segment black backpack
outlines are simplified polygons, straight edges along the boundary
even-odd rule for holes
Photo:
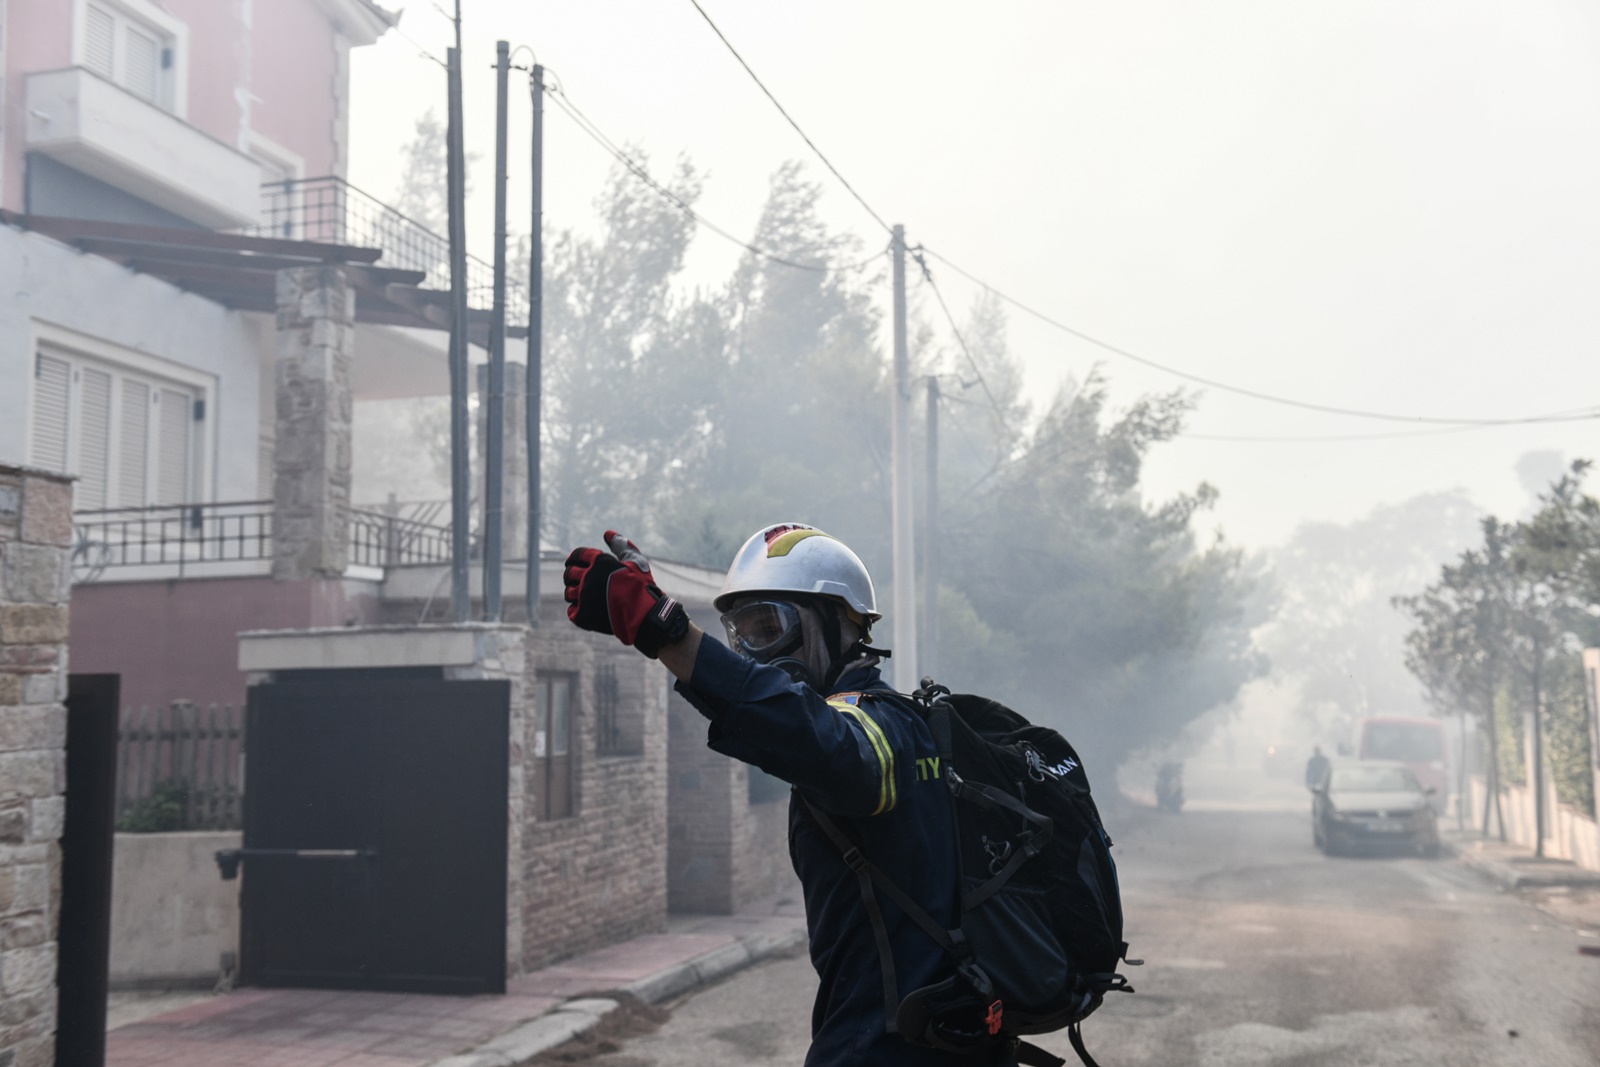
[[[1019,1037],[1067,1028],[1071,1045],[1087,1067],[1096,1067],[1083,1044],[1078,1025],[1113,991],[1134,992],[1116,968],[1126,957],[1119,890],[1110,848],[1079,757],[1064,737],[985,697],[952,693],[927,678],[913,697],[931,729],[940,755],[940,774],[951,795],[961,881],[960,922],[948,931],[862,854],[857,842],[828,816],[805,801],[805,807],[855,871],[876,939],[882,967],[888,1029],[911,1042],[984,1061],[1015,1053],[1020,1064],[1059,1067],[1066,1061]],[[875,888],[888,896],[950,956],[955,967],[948,978],[899,998],[892,955]]]

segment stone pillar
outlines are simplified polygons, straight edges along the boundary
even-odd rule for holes
[[[277,276],[276,441],[274,453],[273,578],[287,581],[343,575],[349,562],[349,512],[352,460],[351,446],[352,406],[350,368],[354,342],[355,295],[341,267],[323,266],[281,270]]]
[[[61,858],[59,840],[63,827],[66,713],[65,709],[72,494],[70,480],[54,474],[0,465],[0,1063],[14,1067],[49,1067],[55,1057],[57,933]]]
[[[504,432],[502,495],[502,560],[517,560],[527,558],[527,466],[528,458],[526,440],[526,369],[525,365],[508,362],[505,367]],[[479,400],[477,411],[477,494],[480,510],[486,497],[484,479],[487,468],[487,365],[478,365],[477,370],[477,389]],[[519,591],[513,588],[510,593],[515,596]]]

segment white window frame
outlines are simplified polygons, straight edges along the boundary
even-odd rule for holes
[[[134,376],[153,386],[176,386],[192,393],[194,399],[204,405],[204,417],[191,432],[189,484],[187,505],[211,502],[218,420],[216,414],[217,383],[211,375],[60,326],[35,320],[32,324],[28,361],[29,394],[25,412],[25,438],[30,449],[33,438],[35,364],[39,353],[66,361],[76,369],[85,365],[111,373],[115,377]],[[115,507],[116,459],[113,454],[108,464],[107,507]],[[114,443],[118,429],[120,384],[113,389],[111,439]],[[68,428],[68,471],[77,469],[76,433]],[[69,420],[77,415],[79,401],[76,380],[69,394]],[[155,498],[157,478],[147,476],[146,501]]]
[[[187,119],[189,59],[189,30],[187,24],[148,0],[92,0],[97,6],[111,9],[127,20],[141,24],[170,41],[173,59],[165,90],[171,99],[157,101],[152,104],[182,119]],[[71,0],[73,7],[73,27],[71,61],[73,66],[86,67],[86,39],[89,0]]]

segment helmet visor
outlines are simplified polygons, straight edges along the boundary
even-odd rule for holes
[[[789,650],[797,645],[801,638],[801,620],[799,612],[793,604],[780,601],[758,601],[739,606],[721,616],[731,647],[737,652],[749,658],[761,661]]]

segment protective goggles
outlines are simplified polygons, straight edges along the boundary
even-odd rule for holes
[[[758,601],[741,606],[721,616],[731,647],[737,652],[760,663],[797,647],[801,640],[801,616],[795,605],[781,601]]]

